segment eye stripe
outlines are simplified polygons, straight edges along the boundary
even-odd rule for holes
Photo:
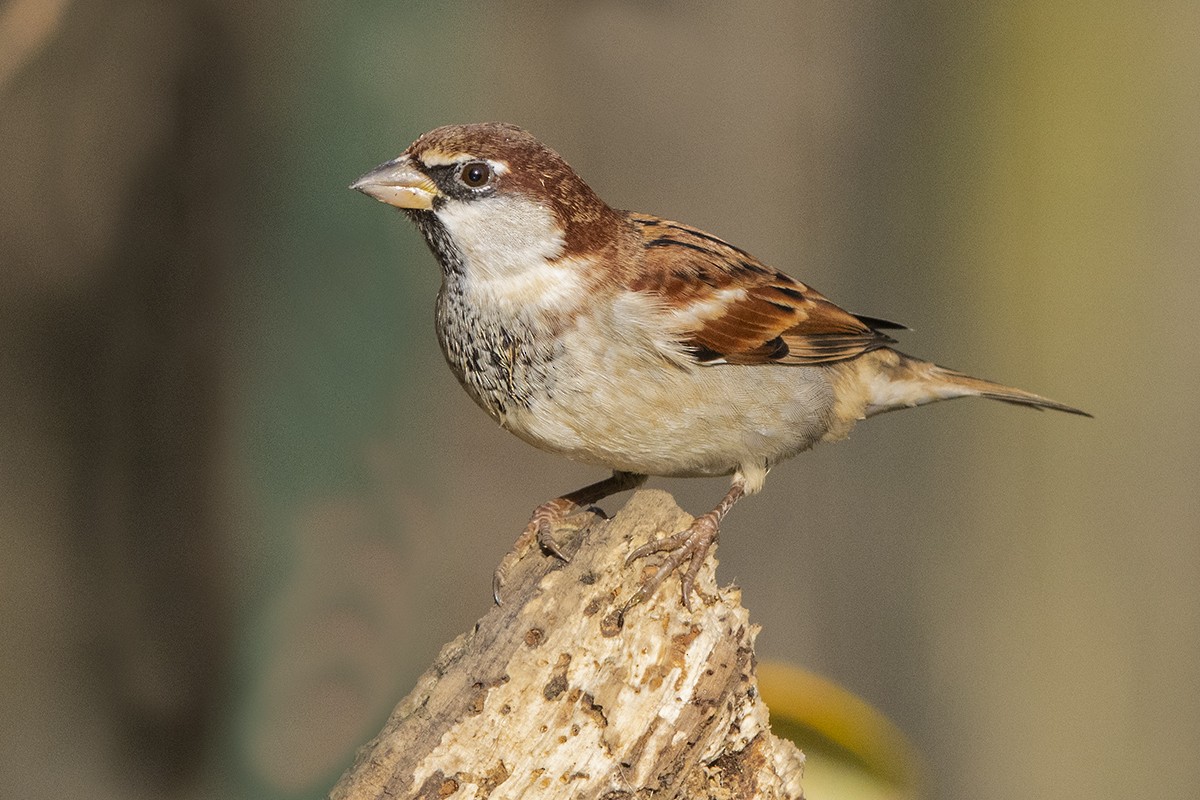
[[[465,164],[471,161],[479,161],[487,164],[496,175],[508,174],[511,170],[508,162],[497,159],[486,158],[466,152],[459,151],[451,152],[440,150],[428,150],[413,156],[429,171],[441,168],[454,168]]]
[[[435,149],[422,152],[418,157],[421,162],[428,167],[436,167],[451,166],[459,162],[471,159],[471,154],[463,152],[449,152]]]

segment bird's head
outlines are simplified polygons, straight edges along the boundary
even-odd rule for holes
[[[517,126],[505,123],[481,123],[440,127],[421,136],[401,156],[382,164],[359,178],[350,187],[406,211],[417,224],[445,268],[464,267],[500,272],[518,268],[536,259],[547,261],[597,252],[609,242],[620,225],[620,215],[608,207],[557,153]]]

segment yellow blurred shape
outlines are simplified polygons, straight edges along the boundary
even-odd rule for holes
[[[806,754],[804,787],[806,796],[813,799],[859,800],[913,798],[919,795],[922,768],[915,750],[900,730],[881,713],[865,701],[834,682],[785,663],[767,661],[759,664],[757,670],[759,691],[769,709],[773,733],[796,743]]]

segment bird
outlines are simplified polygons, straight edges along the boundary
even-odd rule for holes
[[[633,550],[625,564],[662,553],[626,607],[648,600],[669,575],[679,571],[682,604],[690,610],[697,575],[727,513],[742,497],[758,493],[773,466],[818,444],[843,439],[859,421],[877,414],[952,398],[975,396],[1086,416],[1087,412],[1020,389],[967,375],[902,353],[893,347],[902,324],[845,311],[816,290],[705,230],[661,217],[612,208],[554,151],[521,127],[501,122],[443,125],[420,136],[403,153],[362,175],[349,187],[401,210],[417,227],[442,270],[435,315],[437,339],[449,366],[468,395],[501,426],[536,448],[611,471],[610,477],[541,504],[494,575],[493,596],[499,605],[505,572],[534,547],[565,560],[553,537],[556,524],[612,494],[638,487],[649,477],[731,476],[730,488],[718,504],[682,529]]]

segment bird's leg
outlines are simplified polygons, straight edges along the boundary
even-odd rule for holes
[[[555,526],[564,519],[613,494],[638,487],[646,481],[646,476],[634,473],[614,471],[611,477],[544,503],[536,508],[529,523],[514,544],[513,548],[505,555],[493,576],[493,595],[496,605],[502,604],[500,595],[505,576],[511,567],[525,555],[535,542],[545,552],[565,562],[569,559],[560,549],[552,536]]]
[[[643,581],[642,585],[625,606],[626,610],[652,596],[667,576],[687,562],[688,567],[681,577],[682,600],[685,607],[691,611],[690,595],[695,589],[695,579],[711,546],[718,538],[720,522],[732,507],[745,493],[745,483],[739,478],[733,484],[728,492],[715,509],[696,518],[688,528],[673,535],[658,539],[636,549],[627,559],[626,564],[655,552],[663,552],[667,554],[658,565],[654,574]],[[708,602],[712,601],[701,592],[702,598]]]

